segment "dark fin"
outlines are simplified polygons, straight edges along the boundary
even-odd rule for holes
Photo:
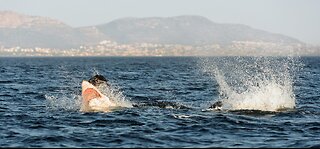
[[[216,102],[208,108],[212,109],[215,109],[220,110],[222,106],[223,105],[221,101],[218,101]]]
[[[107,86],[111,86],[108,84],[108,80],[104,77],[101,75],[97,75],[93,76],[92,78],[90,78],[88,82],[94,85],[95,86],[99,86],[101,84],[106,84]]]
[[[190,108],[181,104],[167,101],[153,101],[149,102],[145,102],[141,103],[133,104],[133,107],[153,107],[166,108],[170,108],[170,107],[174,109],[190,109]]]

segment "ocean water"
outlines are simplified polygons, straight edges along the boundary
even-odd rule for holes
[[[108,57],[26,58],[0,58],[0,147],[7,147],[320,147],[320,57],[169,57]],[[87,80],[95,74],[100,74],[106,77],[112,86],[112,90],[106,91],[109,97],[120,106],[109,111],[81,111],[81,80]],[[209,108],[218,100],[223,105],[217,109]]]

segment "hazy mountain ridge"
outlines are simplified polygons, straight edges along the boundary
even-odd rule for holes
[[[77,47],[81,44],[85,44],[89,41],[90,37],[83,35],[83,33],[74,28],[63,23],[59,21],[45,17],[29,16],[8,11],[3,11],[5,12],[0,12],[0,20],[4,20],[0,24],[0,44],[7,47],[19,46],[22,47],[37,47],[60,48],[66,48]]]
[[[60,21],[52,19],[47,17],[31,16],[26,15],[17,13],[10,11],[0,11],[0,27],[5,28],[23,28],[34,27],[53,26],[57,27],[59,26],[63,27],[64,26],[66,27],[67,25]]]
[[[82,45],[93,45],[98,43],[103,40],[111,40],[120,43],[151,43],[174,44],[199,45],[204,44],[229,44],[233,41],[259,41],[289,43],[303,43],[295,39],[282,35],[270,33],[262,30],[254,29],[246,25],[232,24],[225,24],[215,23],[204,17],[198,16],[185,16],[169,17],[165,18],[161,17],[139,18],[121,18],[102,25],[74,28],[56,20],[45,17],[29,16],[11,12],[5,11],[0,13],[0,35],[0,46],[11,47],[15,46],[26,47],[70,48],[76,48]]]
[[[230,24],[221,24],[212,22],[204,17],[196,16],[177,16],[179,17],[159,18],[161,17],[143,18],[129,18],[119,19],[103,25],[97,25],[98,29],[106,35],[120,43],[144,42],[157,43],[191,44],[229,44],[233,41],[247,41],[245,40],[254,41],[279,42],[292,43],[301,43],[297,40],[283,35],[269,33],[265,31],[254,29],[246,25]]]

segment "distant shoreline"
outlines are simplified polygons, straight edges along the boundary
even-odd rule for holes
[[[171,58],[169,57],[176,58],[185,58],[189,57],[196,58],[221,57],[320,57],[320,55],[296,55],[292,56],[286,55],[266,55],[262,56],[252,55],[238,55],[214,56],[6,56],[0,55],[0,58]]]

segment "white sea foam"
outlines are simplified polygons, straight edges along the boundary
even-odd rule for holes
[[[216,58],[212,60],[205,59],[202,68],[212,76],[212,78],[216,80],[219,86],[220,95],[219,100],[223,103],[222,109],[229,110],[251,110],[272,111],[276,111],[286,109],[291,109],[295,108],[295,101],[296,101],[293,90],[293,74],[296,69],[296,66],[291,58],[265,58],[261,57],[249,58],[238,57],[234,58]]]
[[[50,94],[46,94],[45,97],[47,101],[47,108],[52,109],[58,110],[60,109],[74,111],[80,110],[81,104],[81,95],[71,94],[69,96],[63,93],[59,94],[51,95]]]
[[[132,107],[132,103],[128,100],[127,99],[122,93],[119,89],[118,87],[114,86],[108,87],[104,86],[100,86],[102,87],[99,87],[99,90],[110,99],[110,101],[114,103],[117,107]]]
[[[229,97],[222,100],[223,105],[223,109],[239,110],[246,109],[254,110],[271,111],[276,111],[284,109],[293,109],[295,106],[295,98],[291,89],[287,86],[283,86],[273,82],[267,82],[269,83],[260,87],[253,87],[247,91],[237,94],[239,93],[232,93],[227,96]]]

